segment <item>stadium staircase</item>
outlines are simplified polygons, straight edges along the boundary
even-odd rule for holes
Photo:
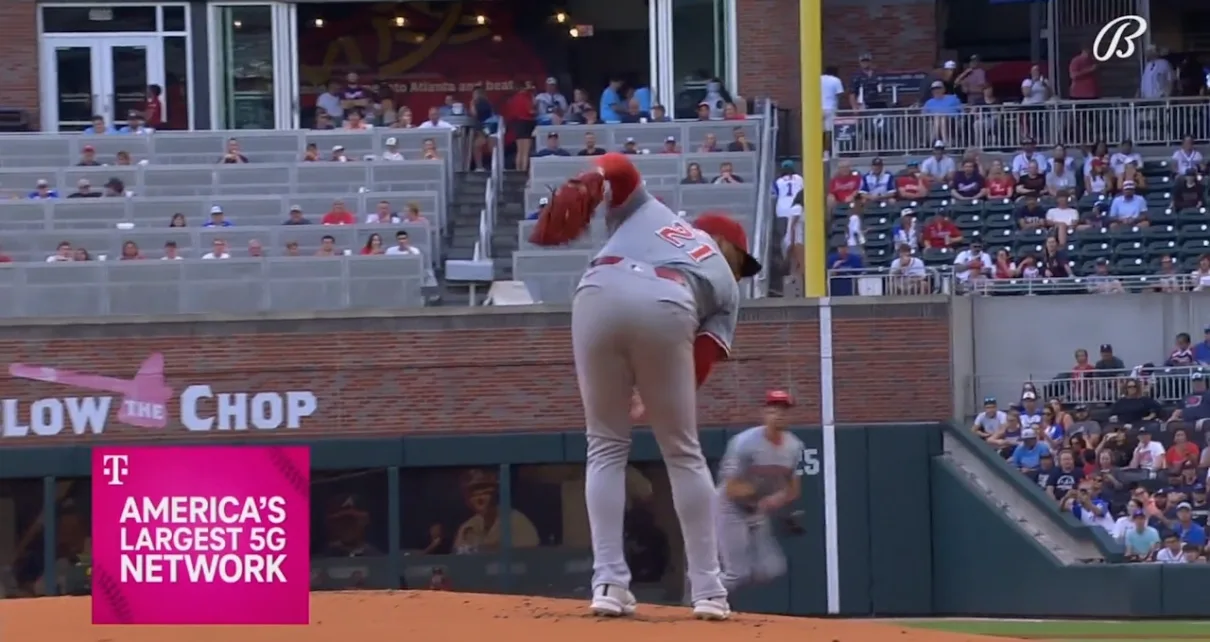
[[[490,175],[486,172],[458,171],[455,177],[454,194],[448,210],[448,228],[443,239],[445,247],[444,260],[468,260],[473,258],[474,248],[479,236],[479,225],[481,212],[485,206],[485,189]],[[441,300],[443,305],[467,305],[469,301],[469,291],[465,285],[445,283],[443,278],[443,283]]]
[[[525,203],[525,196],[528,180],[527,173],[512,170],[503,172],[504,179],[497,211],[497,219],[492,238],[492,255],[495,265],[495,276],[497,280],[508,280],[513,278],[512,272],[513,266],[512,255],[518,248],[518,224],[526,218]]]
[[[985,496],[993,505],[998,506],[1023,534],[1030,536],[1053,556],[1058,563],[1065,565],[1074,565],[1105,562],[1105,557],[1093,541],[1075,537],[1061,522],[1062,517],[1058,511],[1047,511],[1030,500],[993,468],[994,463],[972,449],[985,446],[973,444],[948,432],[944,432],[942,457],[960,472],[970,491]]]

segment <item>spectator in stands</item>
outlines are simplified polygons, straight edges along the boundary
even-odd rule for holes
[[[1023,431],[1019,413],[1015,408],[1009,408],[1006,412],[1006,419],[994,433],[986,439],[987,443],[997,450],[1002,458],[1007,459],[1020,442]]]
[[[734,103],[730,102],[726,102],[723,108],[723,120],[746,120],[746,115],[740,112]]]
[[[394,128],[410,129],[415,127],[414,123],[413,112],[407,106],[403,106],[398,109],[395,122],[390,126]]]
[[[299,245],[297,241],[288,241],[285,245],[284,255],[290,257],[296,257],[301,256],[299,249]]]
[[[136,243],[129,240],[123,243],[119,260],[140,260],[144,259]]]
[[[1193,516],[1193,505],[1187,502],[1182,502],[1177,505],[1176,513],[1177,519],[1175,523],[1171,525],[1175,536],[1179,538],[1182,543],[1199,547],[1205,547],[1207,543],[1207,534],[1205,528],[1194,521]]]
[[[829,266],[829,293],[833,296],[847,296],[852,294],[852,274],[864,267],[864,262],[861,256],[852,252],[847,245],[838,245],[828,257],[826,262]]]
[[[224,155],[220,160],[220,164],[245,164],[250,161],[241,151],[239,141],[235,138],[229,138],[226,144],[226,150]]]
[[[1116,176],[1121,177],[1125,174],[1127,165],[1132,162],[1137,168],[1143,166],[1143,160],[1140,154],[1134,151],[1132,141],[1126,138],[1119,147],[1119,151],[1113,154],[1110,158],[1110,166]]]
[[[381,200],[376,205],[375,210],[366,216],[365,224],[388,224],[400,222],[400,217],[391,211],[391,207],[389,202],[385,200]]]
[[[663,148],[660,151],[660,153],[667,154],[677,154],[682,153],[675,137],[670,135],[671,136],[666,137]]]
[[[178,247],[176,241],[166,241],[164,245],[162,260],[183,260],[183,257],[178,252]]]
[[[543,197],[539,199],[538,206],[535,210],[531,212],[526,216],[526,220],[537,220],[540,216],[542,208],[549,204],[549,197]]]
[[[1094,158],[1090,161],[1089,168],[1089,172],[1085,179],[1085,193],[1093,195],[1106,196],[1116,192],[1116,182],[1114,176],[1107,171],[1107,165],[1099,159]]]
[[[1172,191],[1172,208],[1176,211],[1187,209],[1204,207],[1205,201],[1204,197],[1205,191],[1198,179],[1197,170],[1191,168],[1181,177],[1177,181]]]
[[[91,145],[86,145],[82,148],[80,161],[75,165],[80,166],[102,166],[96,159],[95,148]]]
[[[1142,562],[1149,561],[1158,549],[1161,541],[1158,531],[1148,524],[1147,516],[1144,510],[1138,509],[1131,514],[1132,522],[1132,528],[1126,529],[1123,539],[1125,546],[1125,560],[1135,562]]]
[[[1045,175],[1045,193],[1050,196],[1057,197],[1060,193],[1065,194],[1069,194],[1075,191],[1077,187],[1076,178],[1073,172],[1067,169],[1066,165],[1062,163],[1057,163],[1052,166],[1053,168],[1051,172]]]
[[[1021,423],[1024,427],[1030,427],[1037,428],[1040,424],[1042,420],[1042,416],[1041,407],[1038,402],[1037,393],[1031,384],[1026,383],[1026,387],[1022,392],[1020,404],[1018,410]]]
[[[56,252],[47,257],[46,262],[50,263],[59,262],[69,262],[73,260],[73,251],[70,242],[66,241],[61,241],[57,246]]]
[[[390,255],[403,254],[408,254],[417,255],[421,254],[420,250],[411,244],[409,235],[406,230],[399,230],[396,234],[396,246],[387,249],[385,253]]]
[[[846,244],[849,248],[850,252],[857,254],[864,254],[864,247],[866,243],[866,237],[861,214],[859,209],[851,209],[848,218],[845,236],[846,240]],[[796,229],[792,227],[789,229]]]
[[[263,258],[264,256],[262,243],[256,239],[252,239],[248,241],[247,254],[249,258]]]
[[[1058,452],[1058,466],[1050,480],[1054,496],[1058,499],[1073,491],[1077,491],[1084,479],[1084,473],[1070,450],[1055,450],[1054,444],[1048,444],[1052,452]]]
[[[394,137],[389,137],[384,141],[385,149],[381,157],[384,161],[401,161],[406,160],[404,156],[398,149],[398,140]]]
[[[1031,162],[1035,163],[1037,167],[1037,173],[1045,173],[1050,170],[1050,166],[1048,158],[1038,151],[1036,146],[1036,142],[1033,138],[1027,137],[1022,142],[1022,150],[1014,156],[1011,163],[1012,176],[1019,177],[1024,175],[1028,172]]]
[[[1086,280],[1088,284],[1088,292],[1097,294],[1121,294],[1126,292],[1120,280],[1111,274],[1108,259],[1101,257],[1096,260],[1093,274],[1089,275]]]
[[[724,162],[720,164],[719,175],[713,180],[713,184],[736,184],[744,182],[743,178],[733,173],[733,166],[731,162]]]
[[[951,248],[964,241],[961,230],[949,218],[943,210],[937,210],[924,227],[922,235],[922,240],[925,247],[936,249]]]
[[[360,251],[360,254],[364,256],[369,255],[377,255],[384,254],[383,245],[383,241],[381,235],[377,233],[371,233],[367,239],[363,247]]]
[[[859,57],[859,72],[854,75],[849,84],[850,91],[849,102],[849,107],[854,110],[863,109],[884,109],[890,107],[882,88],[879,77],[874,68],[872,61],[872,55],[868,53],[862,53]]]
[[[1137,190],[1145,190],[1146,186],[1146,176],[1139,171],[1139,166],[1132,160],[1127,162],[1119,184],[1124,186],[1126,182],[1133,182]]]
[[[52,189],[48,180],[44,179],[38,179],[34,190],[29,193],[28,198],[35,200],[57,199],[59,196],[56,190]]]
[[[557,80],[553,77],[548,77],[545,82],[545,90],[535,96],[535,109],[538,125],[550,125],[552,115],[563,115],[568,112],[569,106],[566,98],[559,90]]]
[[[1080,212],[1070,205],[1070,192],[1061,189],[1055,193],[1056,199],[1055,206],[1047,210],[1045,217],[1047,225],[1054,233],[1058,240],[1059,245],[1066,246],[1068,234],[1077,227]],[[1056,172],[1060,170],[1057,166]]]
[[[622,154],[635,155],[640,154],[640,152],[637,146],[637,141],[632,137],[628,137],[620,150]]]
[[[1204,326],[1204,340],[1192,348],[1196,363],[1203,365],[1210,365],[1210,325]]]
[[[1176,75],[1170,64],[1161,54],[1160,50],[1154,44],[1146,46],[1145,55],[1146,64],[1145,64],[1140,81],[1139,94],[1141,98],[1153,100],[1162,100],[1172,95],[1176,81]]]
[[[1124,385],[1124,396],[1118,398],[1109,410],[1122,424],[1139,424],[1140,422],[1156,420],[1162,412],[1162,408],[1152,396],[1142,394],[1142,385],[1138,379],[1128,379]],[[1150,441],[1150,434],[1145,430],[1141,430],[1139,435],[1140,447],[1149,452],[1143,452],[1136,449],[1136,457],[1140,457],[1139,464],[1134,466],[1145,465],[1157,470],[1163,468],[1164,449],[1162,445]],[[1143,440],[1146,433],[1146,441]]]
[[[1158,282],[1154,289],[1155,291],[1172,293],[1185,291],[1185,282],[1181,275],[1176,270],[1175,261],[1172,256],[1168,254],[1160,255],[1159,263]]]
[[[174,213],[170,220],[169,226],[167,227],[174,228],[182,228],[187,227],[187,223],[186,218],[183,214],[178,212],[179,213]]]
[[[566,115],[566,122],[569,124],[582,124],[585,122],[584,117],[586,111],[593,110],[593,106],[588,100],[587,92],[582,89],[575,89],[573,92],[573,100],[567,108]]]
[[[201,257],[203,259],[209,260],[214,259],[229,259],[230,257],[225,239],[217,238],[212,241],[212,250]]]
[[[625,111],[620,116],[620,122],[626,124],[636,124],[644,122],[646,117],[641,108],[640,102],[636,99],[631,98],[627,101]]]
[[[900,213],[900,218],[892,227],[892,242],[899,247],[906,245],[912,252],[921,247],[921,234],[915,211],[911,208],[904,208]],[[859,193],[858,200],[854,202],[854,206],[860,210],[864,205],[865,199]]]
[[[994,263],[992,278],[998,280],[1011,279],[1016,278],[1019,274],[1018,266],[1011,258],[1008,248],[1001,247],[996,253]]]
[[[232,222],[226,219],[222,206],[215,205],[210,208],[210,219],[202,227],[229,227],[233,226]]]
[[[311,221],[304,216],[302,209],[299,205],[295,204],[290,207],[287,219],[282,224],[291,226],[298,225],[310,225]]]
[[[708,182],[702,174],[701,168],[699,164],[695,162],[692,162],[687,165],[686,176],[682,179],[681,184],[705,184]]]
[[[1046,211],[1040,206],[1037,195],[1032,193],[1028,193],[1023,196],[1020,203],[1014,212],[1014,218],[1017,224],[1018,229],[1025,231],[1035,230],[1044,228],[1046,224]]]
[[[829,182],[826,203],[829,210],[840,204],[851,204],[862,188],[862,180],[861,175],[853,170],[848,160],[842,160],[837,163],[835,173]],[[779,190],[780,195],[783,190]]]
[[[77,190],[66,197],[69,198],[97,198],[102,196],[101,192],[92,189],[89,179],[82,178],[77,181]]]
[[[664,106],[657,104],[652,106],[649,115],[648,122],[657,123],[663,123],[672,122],[672,119],[668,116]]]
[[[314,129],[320,131],[328,131],[336,129],[337,125],[327,113],[321,110],[317,110],[316,121]]]
[[[594,132],[586,132],[584,135],[584,148],[577,152],[577,156],[594,156],[603,155],[607,152],[602,148],[598,147],[596,143],[597,141],[596,136]]]
[[[1101,428],[1100,423],[1090,417],[1087,404],[1079,403],[1073,409],[1070,419],[1069,433],[1073,435],[1083,435],[1088,446],[1094,448],[1099,444],[1101,433]]]
[[[1068,98],[1076,100],[1093,100],[1101,97],[1097,77],[1098,66],[1092,55],[1090,47],[1086,45],[1081,50],[1079,54],[1073,58],[1069,64],[1069,71],[1070,85],[1068,93]]]
[[[989,190],[985,178],[980,174],[976,162],[969,160],[963,160],[962,171],[952,178],[953,182],[951,190],[951,196],[957,202],[981,201],[987,199]],[[926,160],[926,165],[930,162]]]
[[[933,145],[933,153],[921,163],[920,168],[923,175],[932,182],[941,183],[947,183],[951,181],[956,171],[956,165],[953,159],[946,154],[946,147],[944,141],[936,140]]]
[[[711,120],[711,107],[709,102],[702,101],[697,105],[697,121],[702,122],[707,122]]]
[[[1198,262],[1198,267],[1191,274],[1191,279],[1193,286],[1192,290],[1198,292],[1210,289],[1210,255],[1203,255]]]
[[[625,81],[621,77],[614,75],[603,91],[599,103],[599,114],[604,123],[616,123],[621,121],[621,113],[625,111],[625,105],[621,92]]]
[[[1024,428],[1021,433],[1021,442],[1016,445],[1009,459],[1010,463],[1024,473],[1029,474],[1038,469],[1040,465],[1040,460],[1043,455],[1051,453],[1050,448],[1044,443],[1039,442],[1036,431],[1032,428]]]
[[[1135,182],[1125,180],[1122,184],[1122,193],[1114,197],[1109,208],[1109,216],[1112,228],[1142,226],[1147,224],[1146,217],[1147,207],[1146,200],[1136,195],[1135,190]]]
[[[898,245],[897,250],[898,254],[897,259],[892,262],[889,268],[889,273],[892,278],[891,285],[891,294],[909,295],[920,294],[928,294],[931,288],[927,278],[927,271],[923,260],[913,255],[912,246],[905,243]]]
[[[871,162],[871,171],[865,174],[862,179],[861,191],[878,200],[891,199],[895,198],[895,178],[890,172],[885,170],[882,158],[876,157]]]
[[[1007,421],[1007,414],[999,409],[996,398],[989,396],[984,399],[983,410],[975,419],[971,429],[976,435],[985,440],[989,438],[997,432]]]
[[[1194,170],[1192,175],[1196,176],[1203,171],[1205,162],[1202,153],[1194,147],[1194,137],[1185,135],[1180,146],[1174,152],[1172,156],[1172,169],[1174,174],[1179,176],[1188,174],[1190,170]]]
[[[1191,337],[1188,333],[1182,332],[1177,334],[1175,341],[1175,347],[1165,362],[1165,366],[1170,367],[1186,367],[1194,365],[1196,363],[1191,344]]]
[[[1015,182],[1012,176],[1006,172],[1004,167],[1001,161],[997,159],[992,162],[988,175],[987,182],[987,197],[995,199],[1004,198],[1010,198],[1014,192],[1015,188]]]
[[[979,55],[972,55],[964,70],[958,75],[954,82],[961,89],[961,93],[966,96],[968,103],[973,98],[982,96],[985,89],[991,87],[988,83],[985,70],[981,66]]]
[[[100,115],[95,115],[92,119],[92,125],[84,129],[82,133],[87,134],[113,134],[117,133],[117,129],[112,126],[107,124],[104,117]]]
[[[363,131],[373,129],[373,125],[365,121],[363,110],[359,108],[347,110],[345,114],[345,119],[341,127],[342,130],[355,131]],[[421,124],[422,128],[426,123]]]
[[[712,133],[707,133],[704,138],[704,142],[698,149],[698,153],[708,153],[721,152],[722,148],[718,145],[716,136]]]
[[[1071,276],[1068,258],[1064,246],[1054,236],[1047,238],[1043,246],[1043,252],[1040,262],[1040,268],[1044,277],[1049,278],[1067,278]]]
[[[1126,371],[1126,367],[1121,359],[1115,355],[1111,344],[1106,343],[1101,345],[1099,349],[1100,358],[1095,365],[1095,370],[1105,372],[1121,373]]]
[[[932,116],[930,130],[932,137],[943,140],[951,140],[953,132],[953,122],[956,116],[961,116],[963,105],[956,95],[947,92],[945,84],[941,79],[931,82],[931,97],[926,100],[921,107],[921,112]]]
[[[115,164],[119,166],[129,166],[133,165],[132,157],[128,151],[120,150],[115,155]]]
[[[342,88],[339,82],[334,80],[329,82],[325,91],[316,98],[316,106],[333,121],[337,123],[343,118],[342,92]]]
[[[1040,105],[1048,101],[1053,94],[1050,82],[1042,73],[1040,66],[1035,64],[1030,67],[1029,74],[1020,84],[1023,105]]]
[[[1171,474],[1178,474],[1188,466],[1191,470],[1195,471],[1200,461],[1201,453],[1198,445],[1188,440],[1186,429],[1178,428],[1173,431],[1173,443],[1167,450],[1165,456],[1165,464]]]
[[[134,195],[132,191],[127,191],[123,182],[116,177],[111,177],[104,185],[104,191],[101,197],[129,197]]]
[[[72,259],[75,262],[86,262],[92,260],[89,251],[85,248],[81,247],[77,247],[74,251]]]
[[[317,144],[313,142],[307,144],[302,158],[302,162],[316,162],[320,160],[320,156]]]
[[[421,152],[423,160],[438,160],[441,158],[436,146],[434,139],[430,138],[425,138],[422,143],[422,148]],[[527,161],[527,168],[528,166],[528,159]],[[532,138],[530,142],[532,143]]]
[[[1054,464],[1054,455],[1051,453],[1045,453],[1039,458],[1039,467],[1025,476],[1035,483],[1053,498],[1060,501],[1060,497],[1055,495],[1054,478],[1056,471]]]
[[[332,209],[321,218],[321,225],[356,225],[356,220],[352,213],[347,210],[343,199],[336,199],[333,203]]]
[[[914,160],[909,160],[906,167],[895,178],[895,198],[903,200],[914,200],[926,198],[929,192],[928,181],[922,173],[918,162]]]
[[[338,144],[332,147],[330,156],[328,160],[331,162],[348,162],[349,160],[345,152],[345,146]]]
[[[742,127],[735,127],[733,130],[733,140],[728,145],[727,152],[746,152],[755,151],[755,147],[753,143],[747,139]]]
[[[140,135],[153,133],[153,129],[147,126],[144,117],[140,112],[131,110],[128,116],[128,125],[121,128],[118,133]]]
[[[1015,189],[1015,194],[1019,197],[1026,197],[1031,196],[1036,198],[1041,196],[1046,189],[1047,181],[1046,175],[1042,173],[1038,161],[1030,161],[1027,165],[1025,173],[1021,175]]]
[[[544,149],[538,151],[535,155],[537,157],[549,157],[553,156],[566,157],[570,156],[569,152],[560,146],[559,133],[552,131],[546,134],[546,145]]]
[[[953,264],[956,277],[960,284],[969,288],[987,279],[992,277],[994,265],[989,255],[984,251],[982,241],[976,237],[970,242],[969,247],[958,253]]]
[[[335,245],[335,238],[330,235],[323,235],[321,238],[321,244],[315,255],[318,257],[331,257],[338,256],[339,253]]]

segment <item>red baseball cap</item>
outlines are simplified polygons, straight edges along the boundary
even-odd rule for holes
[[[792,397],[787,391],[781,390],[771,390],[766,393],[766,405],[778,405],[791,406],[795,405]]]
[[[698,216],[693,223],[694,227],[707,233],[724,239],[743,252],[744,256],[739,275],[743,278],[755,276],[761,271],[762,267],[760,262],[748,252],[748,242],[745,231],[739,222],[725,213],[710,212]]]

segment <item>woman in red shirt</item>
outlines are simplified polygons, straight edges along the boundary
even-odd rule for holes
[[[516,159],[515,163],[517,171],[527,171],[533,146],[533,135],[536,124],[537,113],[534,103],[533,86],[532,82],[526,81],[525,86],[506,102],[501,110],[508,128],[506,134],[516,142]]]
[[[838,204],[850,204],[861,187],[861,175],[851,169],[851,165],[847,162],[839,162],[835,175],[830,179],[828,187],[827,204],[829,209]]]
[[[382,237],[377,233],[372,233],[367,240],[360,252],[361,255],[375,255],[384,254]]]
[[[923,232],[923,243],[926,248],[943,249],[959,242],[962,238],[961,231],[950,219],[939,213],[933,216],[925,226]]]
[[[1011,176],[1006,173],[1001,161],[997,160],[992,163],[988,176],[987,183],[989,194],[989,198],[1008,198],[1012,196],[1015,184]]]
[[[1179,471],[1186,462],[1192,463],[1196,467],[1200,461],[1200,449],[1195,443],[1188,441],[1186,431],[1178,428],[1173,434],[1173,445],[1166,451],[1166,464],[1170,470]]]

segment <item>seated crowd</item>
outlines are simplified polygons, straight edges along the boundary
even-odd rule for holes
[[[1090,147],[1079,162],[1061,145],[1044,154],[1028,138],[1011,161],[984,158],[977,149],[966,150],[961,158],[953,158],[939,140],[930,158],[909,161],[900,172],[888,171],[882,158],[873,158],[869,171],[857,172],[847,160],[839,162],[826,196],[833,220],[831,245],[843,256],[840,264],[829,258],[830,269],[884,267],[893,274],[922,278],[927,269],[952,271],[956,281],[970,291],[996,290],[998,281],[1030,284],[1046,279],[1084,277],[1074,291],[1110,293],[1133,289],[1177,291],[1210,287],[1210,218],[1206,213],[1208,167],[1190,137],[1165,160],[1145,161],[1127,140],[1113,153],[1103,141]]]
[[[1074,367],[1049,382],[1026,382],[1019,397],[1003,407],[994,396],[984,399],[984,411],[975,418],[970,428],[1013,466],[1041,486],[1061,510],[1070,512],[1084,524],[1101,527],[1123,545],[1128,562],[1205,563],[1210,553],[1206,530],[1210,509],[1206,486],[1210,483],[1210,415],[1210,326],[1206,327],[1204,341],[1194,346],[1187,332],[1177,336],[1174,349],[1159,366],[1149,363],[1128,369],[1109,344],[1100,346],[1100,360],[1091,364],[1087,350],[1076,350]]]

